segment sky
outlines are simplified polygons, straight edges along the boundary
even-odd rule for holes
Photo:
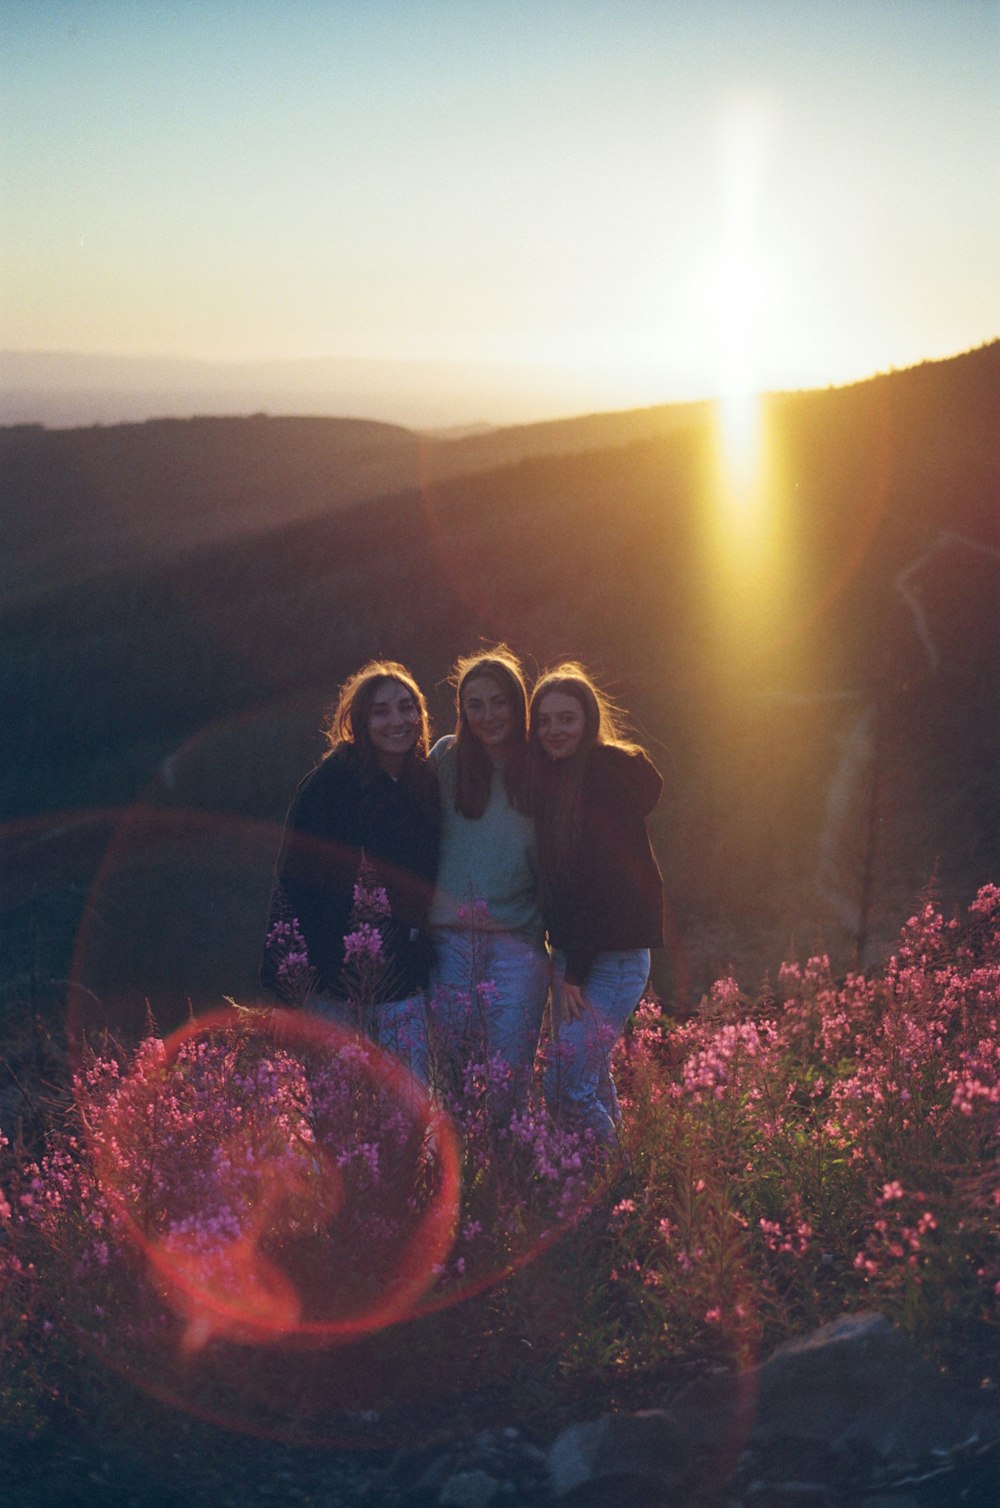
[[[828,385],[964,350],[1000,335],[1000,4],[991,0],[438,0],[6,0],[0,12],[0,348],[243,361],[344,356],[561,368],[591,374],[610,407],[736,391]]]

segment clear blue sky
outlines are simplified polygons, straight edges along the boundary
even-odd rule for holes
[[[236,359],[344,355],[565,364],[606,378],[609,404],[705,394],[737,380],[768,387],[822,384],[961,350],[1000,334],[1000,4],[963,0],[478,0],[6,0],[0,16],[0,347]]]

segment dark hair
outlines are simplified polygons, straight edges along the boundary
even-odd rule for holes
[[[464,816],[474,819],[481,817],[488,803],[494,767],[489,755],[469,727],[462,703],[463,690],[470,680],[483,675],[492,680],[510,703],[514,721],[512,740],[504,763],[503,776],[506,791],[513,805],[523,811],[527,811],[527,747],[528,695],[523,671],[517,656],[503,643],[476,654],[459,658],[450,677],[456,691],[456,732],[457,768],[455,806]]]
[[[549,888],[554,873],[572,866],[580,841],[583,785],[588,757],[596,744],[611,745],[634,752],[641,747],[624,735],[624,715],[579,662],[565,661],[541,674],[532,691],[529,712],[529,763],[528,784],[530,803],[538,834],[543,893]],[[557,762],[548,758],[541,747],[538,730],[542,699],[552,692],[574,697],[584,712],[584,729],[580,744],[571,756]]]
[[[350,676],[340,689],[338,700],[328,719],[325,731],[328,741],[327,756],[343,745],[353,746],[357,751],[364,772],[369,775],[375,772],[378,762],[368,727],[372,705],[378,692],[389,682],[398,682],[410,692],[419,710],[419,730],[415,746],[409,753],[409,757],[425,760],[429,751],[430,729],[426,703],[423,693],[409,670],[397,662],[386,660],[378,660],[370,662]]]

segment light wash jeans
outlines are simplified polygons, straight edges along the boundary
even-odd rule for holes
[[[601,1143],[613,1143],[622,1117],[610,1068],[611,1054],[627,1020],[639,1002],[649,977],[650,951],[646,949],[599,952],[582,987],[588,1005],[582,1017],[570,1023],[561,1019],[566,960],[562,951],[552,950],[553,1037],[550,1060],[544,1075],[545,1101],[553,1117],[580,1129],[590,1128]]]
[[[414,1076],[426,1086],[429,1072],[429,1052],[427,1022],[428,1011],[426,996],[420,991],[401,1000],[383,1003],[367,1008],[377,1028],[372,1036],[377,1045],[398,1057]],[[309,1009],[319,1016],[358,1031],[357,1016],[349,1002],[336,997],[316,995],[309,1002]]]
[[[434,929],[436,960],[432,975],[434,1030],[444,1042],[480,1036],[489,1055],[499,1057],[511,1069],[515,1104],[523,1103],[534,1061],[549,985],[549,960],[543,944],[531,942],[520,933],[443,927]]]

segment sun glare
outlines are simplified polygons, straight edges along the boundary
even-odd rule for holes
[[[763,395],[769,309],[766,266],[759,227],[768,121],[764,107],[755,100],[734,103],[722,117],[720,133],[720,245],[709,286],[716,367],[717,407],[711,543],[711,573],[716,593],[715,616],[721,654],[739,664],[758,655],[779,640],[785,572],[775,481],[768,453]]]
[[[757,245],[757,214],[763,168],[766,123],[762,106],[750,100],[731,105],[721,121],[720,158],[722,243],[713,279],[712,296],[718,371],[721,471],[731,523],[746,523],[760,492],[760,407],[762,332],[765,299],[761,259]]]

